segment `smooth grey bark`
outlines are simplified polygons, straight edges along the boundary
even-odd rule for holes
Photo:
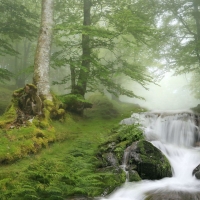
[[[49,70],[50,60],[51,44],[53,28],[53,6],[54,0],[42,0],[41,23],[40,30],[37,47],[35,56],[34,65],[34,69],[33,82],[37,87],[38,91],[38,95],[39,95],[44,98],[50,100],[52,100],[52,96],[50,92]]]

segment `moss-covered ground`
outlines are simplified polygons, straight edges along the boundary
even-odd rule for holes
[[[140,108],[130,104],[120,104],[116,103],[112,109],[109,116],[105,116],[107,112],[103,112],[102,105],[101,104],[98,110],[98,104],[92,109],[86,111],[84,116],[80,117],[67,113],[64,122],[52,121],[51,125],[54,129],[54,135],[51,143],[44,145],[36,152],[27,152],[20,159],[21,147],[19,151],[19,145],[22,145],[18,136],[22,135],[24,145],[31,145],[30,136],[25,136],[29,127],[25,127],[20,130],[14,128],[8,138],[9,133],[4,133],[3,129],[1,130],[2,134],[6,134],[6,137],[0,137],[0,144],[5,144],[2,151],[2,157],[4,157],[12,151],[17,155],[17,159],[13,159],[13,162],[2,162],[0,166],[0,199],[3,200],[25,199],[29,200],[34,199],[65,199],[70,196],[83,195],[92,197],[101,195],[106,189],[110,192],[121,183],[124,177],[116,179],[111,171],[102,172],[97,170],[98,162],[99,162],[95,156],[98,150],[98,146],[102,143],[106,141],[109,136],[110,130],[115,126],[123,119],[130,116],[131,112],[141,112]],[[42,134],[42,138],[46,134],[51,136],[51,131],[44,128],[44,132],[40,133],[38,139]],[[33,134],[33,131],[29,130],[30,134]],[[103,111],[107,111],[105,107]]]

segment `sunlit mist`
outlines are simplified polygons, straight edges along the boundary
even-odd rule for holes
[[[142,100],[134,98],[129,98],[122,96],[120,98],[121,101],[135,103],[152,110],[182,110],[189,109],[198,105],[200,101],[197,99],[195,99],[188,87],[190,78],[190,75],[174,76],[169,71],[161,81],[157,83],[159,85],[151,84],[148,86],[149,90],[144,89],[144,88],[136,83],[127,82],[123,84],[128,88],[133,90],[135,94],[136,94],[145,98],[145,100]]]

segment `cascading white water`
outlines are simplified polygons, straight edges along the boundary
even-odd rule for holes
[[[200,137],[200,133],[198,125],[198,121],[197,116],[190,112],[168,113],[150,112],[152,113],[148,113],[134,114],[129,118],[122,120],[121,124],[125,124],[140,123],[143,129],[147,140],[151,141],[154,146],[155,146],[163,152],[170,162],[172,169],[173,173],[173,177],[154,181],[145,180],[135,183],[126,182],[122,187],[106,198],[101,199],[103,200],[107,199],[112,200],[144,200],[147,196],[148,193],[153,193],[155,190],[157,193],[168,192],[169,194],[173,191],[193,193],[200,193],[200,180],[196,179],[196,177],[192,175],[192,171],[200,164],[200,147],[194,147],[196,143]],[[199,199],[197,196],[191,199]]]

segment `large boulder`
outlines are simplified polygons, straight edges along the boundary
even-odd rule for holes
[[[194,176],[198,179],[200,179],[200,164],[193,170],[192,175],[196,175]]]
[[[135,142],[129,147],[125,150],[128,152],[127,166],[128,170],[134,170],[138,172],[139,176],[143,179],[147,179],[154,180],[161,179],[165,177],[171,177],[172,175],[171,165],[163,153],[149,142],[145,140],[141,140],[136,142]]]

